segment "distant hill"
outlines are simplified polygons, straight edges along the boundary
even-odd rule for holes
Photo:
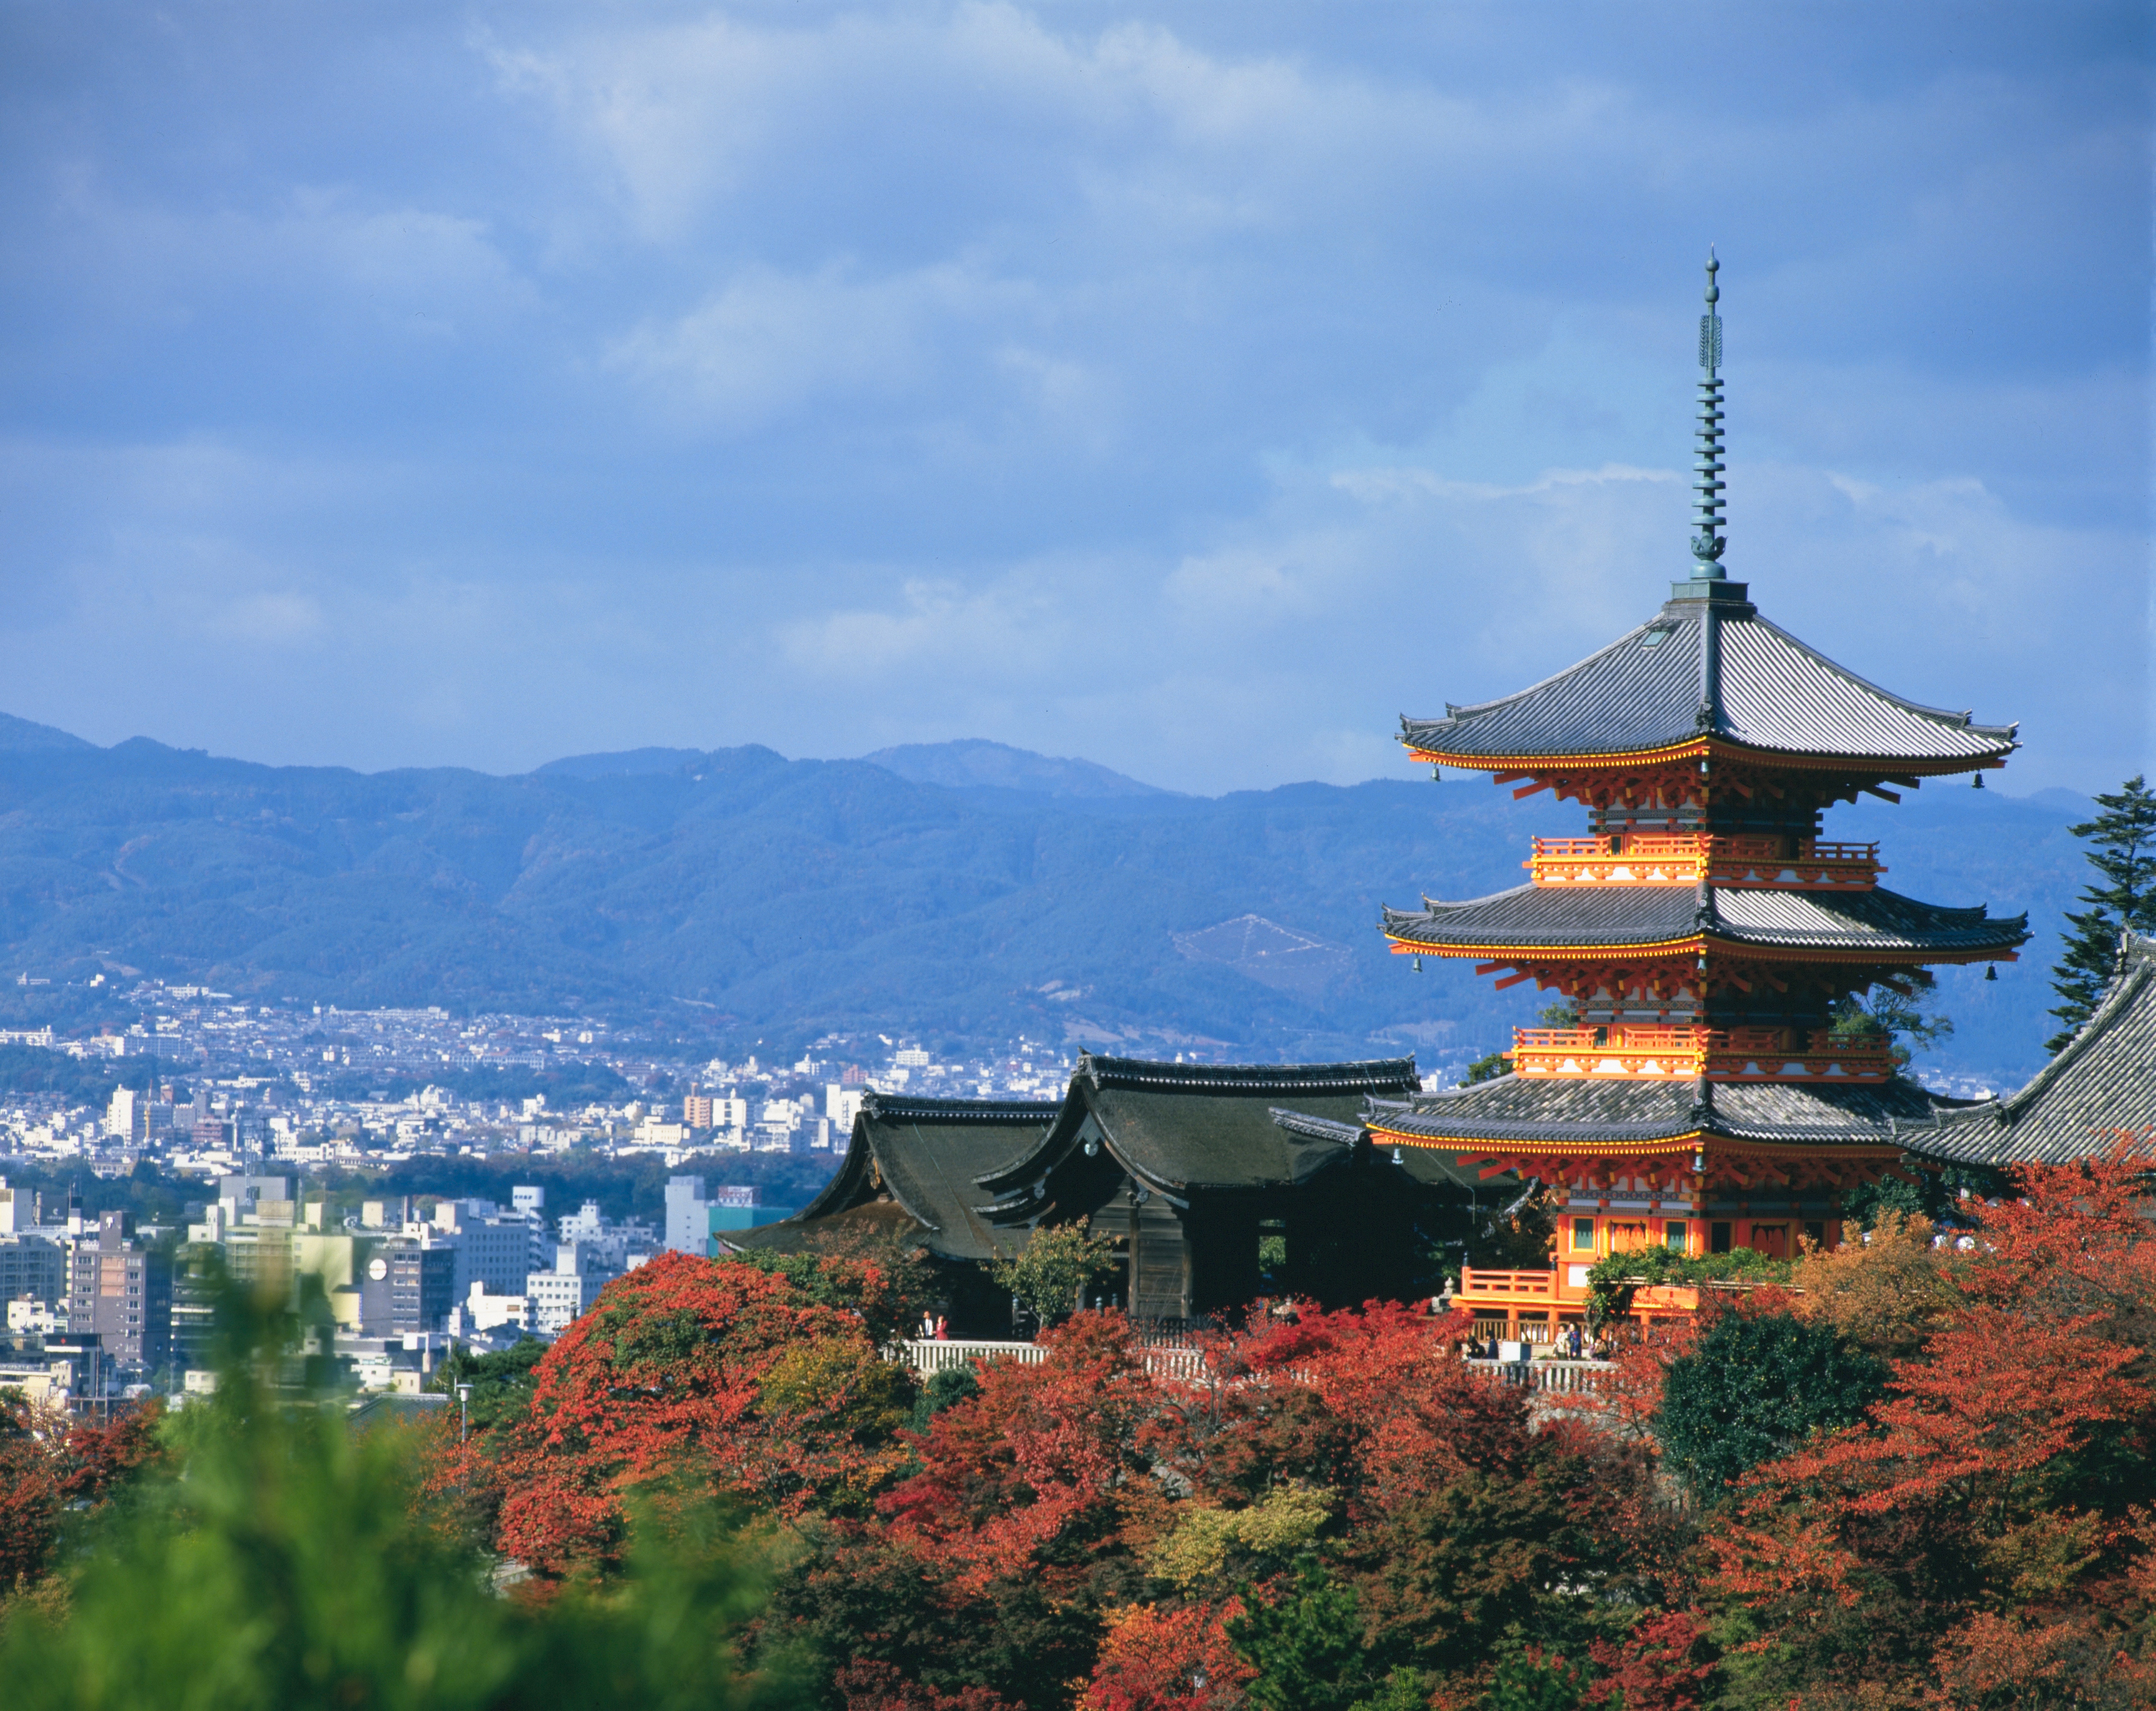
[[[1168,796],[1173,794],[1084,760],[1049,757],[986,740],[968,739],[934,745],[906,745],[878,750],[862,759],[912,781],[956,788],[990,787],[1053,796],[1099,800]]]
[[[105,750],[71,739],[17,744],[0,728],[0,965],[56,986],[0,985],[0,1013],[35,1022],[73,980],[132,971],[241,994],[363,1005],[421,1003],[665,1017],[726,1037],[797,1043],[831,1030],[908,1032],[934,1043],[1028,1035],[1127,1050],[1199,1044],[1266,1058],[1413,1048],[1427,1067],[1491,1050],[1543,1001],[1432,961],[1418,976],[1375,931],[1379,904],[1478,894],[1518,883],[1527,837],[1578,829],[1580,813],[1468,781],[1301,785],[1210,799],[1159,791],[1096,766],[981,743],[912,746],[853,761],[789,761],[764,747],[583,756],[508,779],[453,769],[381,772],[256,766],[136,739]],[[1883,840],[1894,887],[1939,902],[2031,909],[2047,935],[2083,876],[2079,848],[2065,829],[2089,804],[2063,791],[2033,799],[1948,787],[1835,815],[1833,836]],[[1976,970],[1942,976],[1958,1035],[1937,1066],[2013,1083],[2041,1061],[2049,940],[1990,984]]]
[[[0,713],[0,752],[56,750],[90,751],[95,746],[85,740],[55,728]]]
[[[626,751],[600,753],[562,758],[541,766],[533,776],[586,778],[632,776],[675,771],[701,757],[701,750],[655,747],[646,747]]]

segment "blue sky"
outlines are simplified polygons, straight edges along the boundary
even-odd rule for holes
[[[798,756],[980,735],[1200,791],[1402,774],[1394,719],[1522,687],[1636,622],[1685,567],[1692,341],[1707,243],[1722,257],[1732,448],[1728,563],[1771,615],[1850,667],[1912,697],[2025,725],[2007,789],[2102,788],[2152,763],[2150,12],[2140,4],[1045,5],[99,6],[0,5],[0,708],[108,742],[136,734],[266,761],[521,768],[578,750],[760,741]]]

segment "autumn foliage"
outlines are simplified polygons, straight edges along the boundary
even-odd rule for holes
[[[162,1411],[154,1401],[126,1411],[103,1422],[27,1403],[19,1391],[0,1391],[0,1595],[30,1588],[51,1566],[70,1518],[79,1529],[159,1459],[157,1431]]]
[[[438,1427],[411,1522],[449,1563],[469,1545],[531,1571],[510,1602],[568,1631],[626,1601],[677,1635],[706,1619],[693,1602],[634,1604],[654,1539],[732,1541],[715,1669],[765,1695],[835,1711],[1412,1711],[1414,1708],[1772,1711],[2156,1705],[2156,1247],[2146,1144],[2124,1141],[2105,1160],[2021,1172],[2010,1198],[1961,1201],[1951,1222],[1883,1215],[1866,1240],[1804,1257],[1792,1286],[1714,1299],[1696,1318],[1625,1332],[1597,1394],[1557,1396],[1501,1384],[1458,1358],[1464,1324],[1378,1301],[1348,1312],[1258,1310],[1172,1353],[1147,1347],[1120,1314],[1081,1311],[1043,1337],[1039,1362],[990,1361],[921,1387],[885,1350],[913,1288],[868,1254],[826,1251],[775,1266],[669,1256],[616,1281],[464,1443]],[[172,1434],[149,1414],[75,1432],[16,1407],[0,1416],[0,1574],[19,1585],[50,1572],[69,1522],[136,1486]]]
[[[1081,1313],[1047,1335],[1039,1364],[988,1363],[959,1400],[922,1415],[847,1300],[878,1288],[870,1265],[819,1289],[731,1264],[674,1258],[621,1281],[542,1362],[530,1409],[452,1465],[485,1484],[496,1544],[553,1575],[608,1572],[639,1493],[690,1485],[768,1518],[788,1543],[756,1643],[800,1661],[832,1711],[1075,1707],[1102,1711],[1598,1703],[1644,1708],[2134,1704],[2156,1702],[2156,1482],[2148,1471],[2156,1350],[2156,1234],[2143,1190],[2147,1155],[2127,1141],[2107,1160],[2021,1174],[2014,1199],[1967,1203],[1951,1227],[1887,1212],[1866,1241],[1804,1258],[1793,1289],[1754,1289],[1682,1323],[1629,1334],[1592,1401],[1548,1408],[1456,1359],[1460,1326],[1382,1302],[1348,1313],[1260,1314],[1197,1341],[1200,1359],[1168,1369],[1112,1314]],[[1716,1358],[1727,1365],[1744,1445],[1699,1463],[1750,1470],[1712,1489],[1664,1453],[1674,1400]]]
[[[498,1549],[549,1576],[616,1568],[627,1542],[631,1504],[726,1499],[793,1516],[811,1507],[837,1514],[859,1510],[896,1475],[906,1452],[894,1435],[912,1406],[911,1381],[880,1358],[859,1313],[814,1300],[779,1273],[668,1253],[608,1285],[598,1304],[563,1334],[538,1367],[527,1409],[445,1456],[434,1488],[481,1506]],[[874,1303],[884,1282],[867,1263],[833,1260],[860,1294]]]

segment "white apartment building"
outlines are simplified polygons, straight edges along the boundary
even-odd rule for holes
[[[146,1093],[122,1087],[115,1089],[109,1101],[105,1124],[105,1135],[127,1142],[139,1142],[147,1137],[149,1096]]]
[[[504,1333],[519,1334],[536,1328],[530,1296],[522,1293],[504,1294],[490,1292],[484,1283],[474,1283],[468,1295],[450,1312],[445,1326],[451,1340],[494,1340]],[[505,1341],[515,1340],[513,1336],[501,1339]]]
[[[525,1281],[530,1327],[542,1336],[556,1336],[593,1305],[608,1282],[621,1273],[623,1268],[583,1242],[569,1241],[558,1245],[552,1270],[530,1272]]]
[[[860,1110],[864,1094],[860,1089],[847,1089],[838,1083],[826,1083],[824,1089],[824,1114],[834,1134],[850,1135]]]

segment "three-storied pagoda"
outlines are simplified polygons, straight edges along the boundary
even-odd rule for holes
[[[1403,723],[1404,744],[1419,761],[1491,773],[1522,797],[1546,789],[1589,810],[1588,836],[1534,841],[1527,884],[1491,896],[1383,914],[1383,929],[1399,955],[1467,961],[1505,986],[1531,981],[1568,999],[1578,1025],[1517,1032],[1510,1074],[1460,1090],[1371,1105],[1367,1127],[1377,1145],[1444,1148],[1486,1170],[1531,1176],[1564,1196],[1556,1253],[1548,1273],[1468,1273],[1459,1299],[1481,1318],[1555,1320],[1584,1304],[1588,1267],[1611,1251],[1652,1243],[1694,1255],[1743,1246],[1788,1257],[1799,1235],[1837,1240],[1840,1193],[1897,1165],[1902,1125],[1933,1120],[1934,1099],[1897,1073],[1885,1038],[1830,1028],[1835,1001],[1881,986],[1907,991],[1928,965],[2013,961],[2026,920],[1922,903],[1881,886],[1876,848],[1822,839],[1827,807],[2000,765],[2016,745],[2015,730],[1907,701],[1845,670],[1764,618],[1724,569],[1722,336],[1712,259],[1701,326],[1694,564],[1656,614],[1584,662],[1513,696]]]

